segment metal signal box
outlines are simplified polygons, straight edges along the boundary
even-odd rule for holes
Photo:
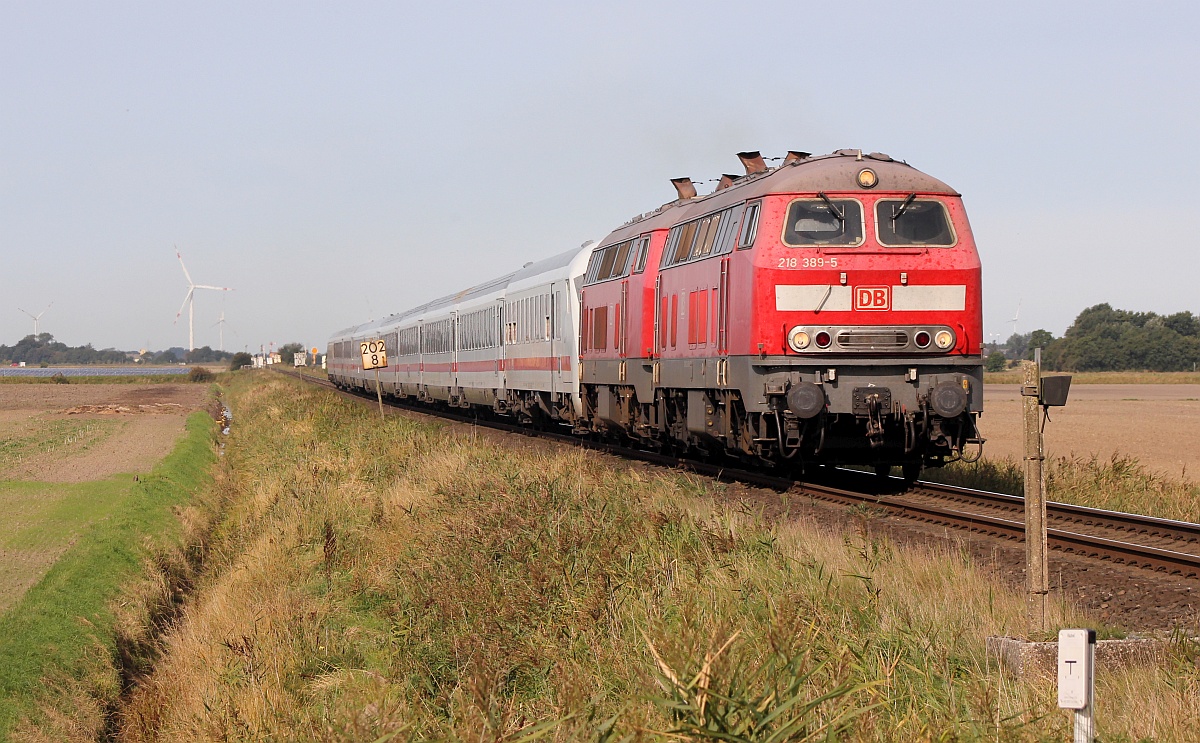
[[[1066,406],[1072,376],[1068,375],[1041,376],[1040,383],[1039,403],[1044,406]]]

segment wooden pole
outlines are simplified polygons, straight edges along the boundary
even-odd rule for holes
[[[1036,349],[1034,362],[1024,362],[1024,380],[1021,392],[1023,405],[1024,439],[1024,485],[1027,567],[1028,607],[1029,632],[1032,635],[1045,633],[1047,627],[1046,611],[1048,588],[1046,505],[1044,469],[1044,444],[1041,427],[1040,402],[1040,349]]]
[[[379,372],[377,367],[374,371],[379,409],[381,420],[384,420],[384,411],[382,403],[381,387],[379,377]]]

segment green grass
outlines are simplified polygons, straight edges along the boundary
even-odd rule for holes
[[[187,433],[172,453],[137,483],[130,476],[63,488],[58,501],[4,538],[9,544],[29,546],[66,538],[73,543],[19,602],[0,617],[0,740],[6,739],[19,719],[39,713],[38,704],[48,689],[87,677],[83,684],[104,703],[111,703],[120,692],[114,606],[122,586],[140,576],[154,544],[174,538],[180,529],[173,509],[188,502],[190,494],[206,483],[215,454],[213,445],[214,425],[210,417],[198,412],[187,419]],[[43,486],[5,484],[5,496],[36,495]]]
[[[0,549],[3,553],[7,569],[0,576],[0,614],[4,611],[53,564],[55,560],[87,526],[107,516],[126,496],[132,483],[132,476],[119,476],[103,481],[74,484],[50,484],[35,482],[0,482],[0,511],[7,516],[0,524]]]

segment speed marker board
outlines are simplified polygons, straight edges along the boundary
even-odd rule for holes
[[[383,339],[360,341],[360,352],[362,356],[362,365],[364,370],[369,370],[382,368],[386,368],[388,364],[386,353],[386,346]]]

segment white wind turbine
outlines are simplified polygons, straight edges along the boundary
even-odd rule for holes
[[[1014,317],[1009,321],[1013,323],[1013,329],[1012,334],[1015,335],[1017,334],[1017,328],[1020,310],[1023,299],[1019,299],[1018,305],[1015,312]]]
[[[206,285],[200,285],[194,284],[184,263],[180,252],[176,246],[176,252],[177,256],[189,285],[188,291],[175,318],[175,323],[177,323],[185,305],[188,307],[189,315],[189,351],[194,350],[194,335],[193,331],[194,311],[194,293],[195,289],[207,289],[225,292],[233,290],[231,288]]]
[[[40,319],[53,304],[52,301],[43,311],[35,316],[31,313],[21,308],[18,308],[20,311],[32,318],[33,322],[33,333],[35,337],[39,334],[39,323]]]

